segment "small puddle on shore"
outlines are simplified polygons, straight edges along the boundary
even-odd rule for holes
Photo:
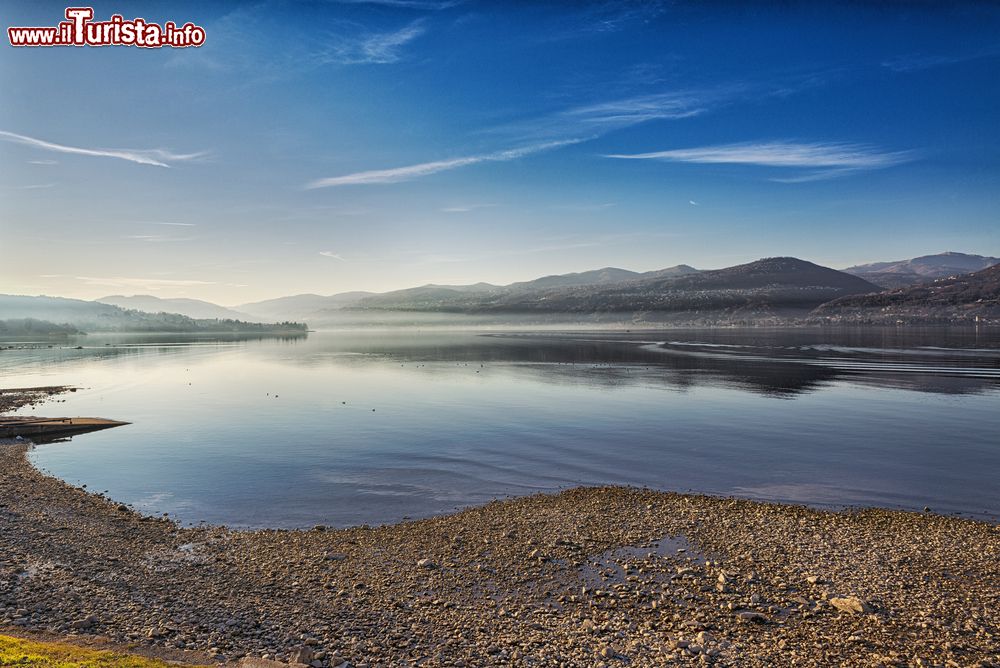
[[[205,543],[198,543],[191,542],[181,544],[173,548],[162,548],[148,551],[143,556],[143,566],[153,572],[170,572],[189,565],[206,563],[209,559],[200,552]]]
[[[707,558],[682,535],[669,535],[642,545],[615,548],[595,556],[588,557],[580,569],[580,576],[587,586],[596,588],[625,582],[627,575],[639,574],[636,569],[644,562],[666,559],[702,565],[706,562]],[[661,572],[645,573],[647,578],[660,582],[667,581],[671,576]]]
[[[42,561],[34,559],[29,559],[28,563],[20,570],[15,567],[14,574],[17,582],[20,582],[31,579],[43,579],[48,577],[57,571],[60,565],[55,562],[46,560]]]

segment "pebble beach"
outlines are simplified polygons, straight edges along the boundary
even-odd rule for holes
[[[977,520],[884,509],[820,510],[805,507],[620,487],[584,488],[494,502],[450,515],[386,526],[290,530],[233,530],[222,527],[183,528],[167,518],[146,517],[113,500],[44,475],[27,461],[28,443],[0,444],[0,631],[102,641],[191,663],[332,666],[777,666],[1000,666],[1000,526]]]

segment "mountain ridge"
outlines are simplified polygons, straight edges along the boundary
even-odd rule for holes
[[[961,322],[1000,322],[1000,263],[975,272],[954,277],[937,279],[919,285],[894,289],[872,294],[845,296],[821,305],[814,310],[813,316],[828,321],[855,323],[875,323],[879,324]]]
[[[398,291],[367,297],[351,308],[377,310],[438,311],[456,313],[562,313],[664,311],[697,311],[755,307],[778,307],[809,310],[834,297],[863,292],[878,291],[878,287],[860,278],[797,258],[780,257],[763,259],[732,267],[671,276],[658,272],[648,272],[626,280],[603,285],[573,285],[489,293],[422,292]]]
[[[610,266],[588,271],[549,275],[502,286],[483,282],[465,285],[430,284],[381,293],[357,291],[325,295],[306,293],[248,303],[229,308],[198,299],[111,295],[92,302],[50,297],[0,296],[0,317],[35,318],[99,331],[160,328],[196,331],[202,327],[240,326],[250,320],[309,322],[327,325],[385,322],[388,316],[405,323],[408,314],[526,316],[550,319],[560,315],[597,322],[620,320],[630,321],[727,323],[793,322],[799,319],[843,319],[849,310],[856,321],[863,310],[871,319],[873,307],[904,306],[923,309],[921,318],[933,318],[935,309],[948,313],[940,317],[966,319],[971,310],[956,311],[956,300],[981,294],[974,289],[952,289],[946,302],[928,298],[928,291],[907,293],[910,284],[886,290],[863,276],[897,273],[908,280],[919,270],[931,275],[957,267],[989,263],[997,258],[950,252],[898,261],[860,265],[841,271],[789,256],[770,257],[719,269],[699,270],[685,264],[641,273]],[[211,325],[190,314],[224,316]],[[931,291],[938,291],[947,279],[931,279]],[[15,303],[17,299],[35,300],[30,309],[25,302]],[[992,318],[993,311],[980,309],[982,316]]]
[[[173,313],[183,315],[195,319],[229,319],[247,321],[253,321],[258,320],[255,316],[199,299],[185,298],[163,298],[150,295],[109,295],[92,301],[117,306],[126,309],[137,310],[149,313]]]
[[[848,267],[843,271],[866,279],[882,287],[889,289],[919,284],[929,279],[944,278],[978,271],[1000,263],[1000,258],[949,251],[947,252],[921,256],[904,260],[870,263]]]
[[[314,317],[326,318],[336,311],[360,306],[362,301],[369,298],[398,300],[402,298],[432,300],[459,298],[463,295],[480,293],[495,294],[522,292],[545,287],[563,287],[611,284],[645,276],[670,275],[682,275],[698,272],[695,268],[683,264],[643,273],[612,267],[606,267],[594,270],[548,275],[530,280],[501,285],[482,282],[467,285],[437,284],[432,283],[380,293],[356,291],[323,295],[307,293],[242,304],[232,308],[257,317],[287,319],[302,319],[307,321]]]

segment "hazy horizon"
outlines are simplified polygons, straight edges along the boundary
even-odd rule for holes
[[[0,81],[9,104],[0,106],[0,231],[3,235],[0,292],[93,299],[115,294],[197,298],[229,306],[300,293],[381,292],[426,284],[507,283],[610,266],[643,272],[680,264],[717,269],[769,256],[793,256],[834,268],[954,251],[1000,257],[1000,88],[1000,6],[863,6],[713,5],[646,3],[518,4],[446,0],[322,2],[95,4],[95,20],[114,14],[205,26],[205,46],[186,49],[0,47]],[[67,5],[44,1],[5,3],[6,26],[55,26]]]

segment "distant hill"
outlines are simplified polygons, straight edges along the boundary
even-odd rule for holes
[[[254,317],[269,320],[303,320],[307,322],[313,322],[311,316],[321,311],[334,311],[357,304],[361,299],[375,293],[357,291],[324,296],[316,294],[302,294],[243,304],[235,307],[237,311],[249,314]]]
[[[363,299],[356,308],[379,310],[437,311],[451,313],[498,313],[521,314],[556,313],[624,313],[653,312],[672,313],[685,312],[697,319],[710,312],[771,315],[794,313],[804,314],[822,303],[840,296],[878,291],[878,287],[858,277],[798,259],[785,257],[764,259],[750,263],[718,270],[691,272],[689,268],[651,272],[617,280],[604,284],[561,285],[527,288],[513,290],[503,289],[481,293],[463,293],[452,290],[427,290],[415,289],[387,293]]]
[[[659,278],[664,278],[687,275],[699,273],[700,270],[685,264],[681,264],[674,266],[659,270],[652,271],[641,274],[641,278],[646,278],[650,279]]]
[[[434,289],[435,288],[451,290],[459,292],[489,292],[504,287],[484,282],[477,283],[468,285],[443,285],[429,284],[421,287]]]
[[[228,319],[248,321],[258,321],[262,319],[252,315],[220,306],[210,302],[195,299],[181,298],[161,298],[149,295],[135,295],[131,296],[113,295],[94,300],[101,303],[114,305],[127,309],[132,309],[149,313],[173,313],[187,316],[196,319]]]
[[[800,288],[819,288],[850,292],[867,292],[876,288],[871,283],[837,270],[792,257],[772,257],[722,269],[705,271],[678,277],[657,277],[651,280],[651,284],[678,290],[748,290],[780,286]]]
[[[838,296],[875,291],[877,287],[862,279],[794,257],[767,258],[738,266],[677,276],[657,275],[622,284],[594,290],[581,289],[538,295],[531,304],[522,302],[519,306],[532,306],[549,310],[646,311],[702,313],[708,311],[773,314],[809,309]]]
[[[12,319],[23,319],[27,318],[46,321],[59,324],[72,324],[77,327],[82,327],[82,322],[92,326],[103,323],[124,322],[130,317],[119,307],[89,301],[55,297],[39,296],[0,295],[0,317]]]
[[[505,287],[510,290],[526,290],[588,285],[605,285],[637,279],[642,274],[624,269],[610,267],[604,268],[584,272],[545,276],[534,280],[513,283]]]
[[[611,267],[583,272],[548,276],[502,286],[483,282],[465,285],[450,285],[430,284],[383,293],[361,292],[347,292],[326,296],[315,294],[303,294],[238,305],[235,310],[260,318],[304,320],[310,323],[329,323],[342,319],[344,309],[417,310],[432,311],[439,305],[494,299],[515,294],[529,293],[538,290],[616,284],[645,277],[685,275],[699,271],[686,265],[678,266],[652,272],[642,273]]]
[[[910,323],[941,323],[986,322],[1000,323],[1000,264],[973,273],[951,278],[939,279],[921,285],[885,291],[876,294],[849,296],[834,300],[817,308],[813,314],[819,320],[839,322],[889,324],[901,322]]]
[[[183,315],[168,313],[148,313],[93,301],[43,296],[0,295],[0,317],[7,319],[35,319],[68,326],[87,332],[243,332],[306,331],[306,326],[298,323],[286,322],[274,324],[245,322],[227,319],[194,319]]]
[[[485,298],[490,294],[499,294],[500,290],[488,291],[470,291],[461,286],[445,286],[430,284],[369,296],[359,301],[356,307],[365,308],[386,308],[390,310],[410,310],[408,305],[427,304],[439,304],[458,303],[470,301],[475,302]]]
[[[530,281],[513,283],[503,287],[507,292],[537,290],[569,287],[613,285],[647,278],[675,276],[679,276],[698,273],[698,270],[687,265],[676,266],[649,272],[641,273],[613,267],[607,267],[600,269],[583,272],[547,276]]]
[[[905,260],[873,263],[851,267],[843,271],[861,277],[884,288],[895,288],[920,284],[938,278],[945,278],[974,272],[1000,263],[1000,258],[952,252],[939,253]]]
[[[62,336],[82,333],[76,328],[69,325],[61,325],[46,321],[29,318],[13,319],[0,320],[0,337],[25,336]]]
[[[596,289],[605,286],[617,285],[652,277],[687,275],[699,271],[685,264],[665,269],[643,273],[612,267],[582,272],[546,276],[528,281],[517,282],[501,286],[485,283],[469,285],[437,285],[433,284],[372,295],[360,301],[355,307],[359,308],[390,310],[463,310],[476,304],[490,304],[495,305],[511,303],[527,298],[534,294],[576,288]]]

